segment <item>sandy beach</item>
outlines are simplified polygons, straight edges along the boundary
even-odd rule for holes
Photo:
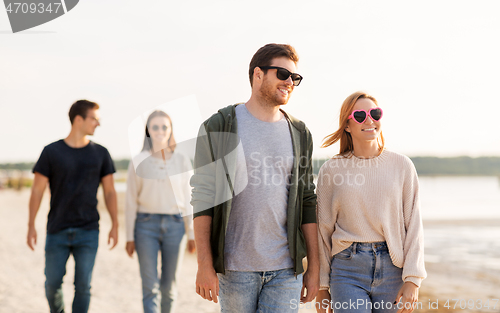
[[[2,267],[0,274],[0,313],[31,313],[48,312],[48,305],[45,297],[44,284],[44,246],[46,231],[46,224],[49,205],[50,194],[46,191],[36,221],[36,227],[38,235],[38,241],[34,252],[26,244],[26,238],[28,211],[29,190],[25,189],[21,191],[7,190],[0,190],[0,263]],[[107,243],[107,237],[110,227],[110,220],[100,195],[98,208],[101,216],[100,225],[100,242],[93,275],[91,294],[90,313],[135,313],[142,312],[142,294],[137,255],[130,259],[125,252],[125,237],[123,207],[123,194],[119,193],[120,224],[119,243],[115,249],[109,250]],[[219,305],[201,298],[195,293],[196,256],[186,252],[178,283],[179,293],[177,308],[177,312],[201,312],[208,313],[219,312]],[[67,312],[71,312],[71,306],[73,295],[74,262],[71,256],[67,265],[67,272],[64,278],[63,291]],[[304,309],[300,312],[315,312]]]
[[[38,241],[35,251],[31,251],[26,244],[29,189],[20,191],[8,190],[0,190],[0,263],[2,267],[0,274],[0,313],[28,313],[49,312],[44,293],[44,250],[46,219],[49,207],[49,193],[45,194],[35,223],[38,234]],[[130,313],[142,312],[141,299],[141,285],[137,257],[129,258],[124,250],[125,240],[123,214],[123,194],[119,194],[120,220],[120,241],[117,247],[111,251],[107,245],[107,234],[110,228],[110,220],[100,196],[99,209],[101,215],[100,228],[100,244],[95,265],[92,284],[92,296],[89,313],[111,312]],[[500,299],[500,273],[477,269],[465,269],[458,264],[449,264],[441,262],[426,262],[428,276],[421,289],[420,300],[422,307],[418,312],[500,312],[500,302],[494,310],[492,301],[489,309],[477,309],[477,300]],[[203,299],[195,293],[196,257],[187,253],[180,274],[177,312],[219,312],[219,306]],[[70,257],[63,287],[66,307],[70,313],[73,294],[74,261]],[[474,309],[460,308],[460,300],[453,310],[455,301],[450,301],[451,308],[444,307],[447,299],[475,300]],[[425,229],[443,226],[443,222],[424,222]],[[500,228],[500,221],[489,221],[480,222]],[[448,227],[455,227],[459,221],[450,221]],[[316,312],[311,309],[303,308],[299,312]],[[439,301],[437,309],[428,305]]]

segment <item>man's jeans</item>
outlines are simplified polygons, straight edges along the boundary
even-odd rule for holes
[[[66,272],[66,264],[70,254],[73,254],[75,262],[75,277],[74,279],[75,291],[72,310],[73,313],[87,313],[90,301],[90,283],[98,246],[99,230],[87,230],[76,228],[69,228],[54,234],[47,234],[46,238],[45,253],[46,260],[45,267],[46,282],[45,283],[46,296],[48,301],[51,313],[57,313],[64,312],[64,306],[62,288],[63,278]]]
[[[176,273],[178,265],[182,263],[182,259],[184,254],[186,244],[185,233],[185,229],[183,218],[179,215],[154,214],[138,213],[135,226],[135,246],[138,256],[142,281],[143,299],[143,307],[145,313],[156,313],[160,312],[160,301],[161,303],[161,313],[168,313],[174,310],[173,309],[177,295],[176,280]],[[161,261],[162,267],[160,280],[158,273],[158,257],[159,251],[161,254]]]
[[[384,313],[395,312],[399,309],[393,304],[396,299],[397,293],[403,284],[402,277],[402,269],[394,266],[391,260],[386,242],[378,243],[354,243],[348,248],[340,252],[333,257],[331,265],[330,286],[331,296],[335,313],[357,312],[360,313]]]
[[[293,269],[282,269],[282,270],[259,272],[248,272],[232,271],[226,270],[225,275],[217,274],[219,279],[221,312],[226,313],[251,313],[284,312],[282,313],[298,312],[298,306],[302,284],[302,274],[295,276]]]

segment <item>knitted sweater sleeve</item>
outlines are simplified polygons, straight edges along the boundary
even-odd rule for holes
[[[127,176],[127,185],[125,199],[125,215],[126,241],[134,241],[134,232],[135,224],[138,208],[138,200],[142,187],[142,178],[137,176],[134,167],[132,159],[129,164]]]
[[[424,246],[423,229],[420,211],[419,196],[418,197],[419,185],[416,169],[411,161],[408,157],[405,169],[405,175],[403,189],[403,209],[404,223],[406,234],[403,245],[404,260],[403,269],[403,281],[408,282],[412,282],[420,287],[421,282],[426,276],[424,260]]]
[[[330,175],[326,174],[328,162],[322,166],[318,176],[317,191],[317,212],[318,234],[320,266],[320,290],[329,290],[330,272],[331,261],[332,241],[332,235],[335,229],[335,222],[336,218],[333,211],[332,198],[332,187],[331,182],[329,179]]]

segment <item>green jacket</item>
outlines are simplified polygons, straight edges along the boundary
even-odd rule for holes
[[[224,249],[225,237],[232,203],[233,191],[232,183],[234,179],[236,170],[236,153],[239,140],[237,133],[237,121],[235,117],[235,110],[236,104],[221,109],[202,124],[197,141],[194,163],[194,174],[191,179],[192,193],[191,203],[194,210],[194,218],[207,215],[212,217],[211,237],[210,239],[214,268],[217,273],[225,273],[224,262]],[[306,243],[301,228],[301,224],[316,223],[316,196],[314,189],[311,160],[313,147],[312,137],[305,124],[282,111],[287,119],[291,134],[294,158],[291,181],[288,198],[287,233],[290,255],[293,259],[295,275],[304,272],[302,260],[306,255]]]

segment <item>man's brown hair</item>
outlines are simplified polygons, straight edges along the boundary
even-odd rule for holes
[[[293,47],[287,44],[280,44],[270,43],[272,44],[267,44],[259,49],[254,55],[250,63],[249,70],[249,77],[251,86],[253,86],[253,74],[256,67],[266,66],[270,66],[272,61],[274,58],[285,57],[297,64],[299,59],[298,55]],[[267,73],[267,70],[262,70],[266,73]]]
[[[89,110],[92,109],[99,109],[99,105],[97,103],[86,100],[79,100],[72,104],[72,105],[69,111],[69,116],[71,124],[73,124],[74,120],[78,115],[85,119]]]

